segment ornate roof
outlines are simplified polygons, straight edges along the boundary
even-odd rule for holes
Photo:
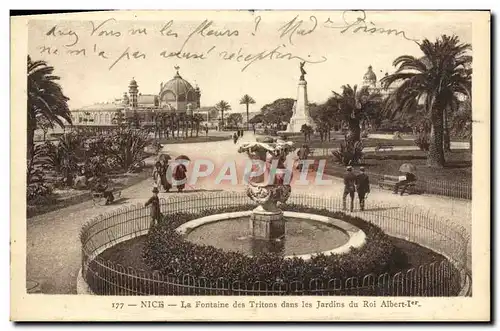
[[[130,81],[129,87],[138,87],[138,85],[134,78],[132,78],[131,83]]]
[[[374,73],[371,64],[368,68],[368,71],[364,74],[363,79],[364,82],[368,82],[375,83],[377,82],[377,78],[375,73]]]
[[[160,98],[163,99],[163,95],[168,92],[167,97],[169,99],[171,99],[172,94],[177,97],[178,100],[181,101],[196,102],[196,91],[190,83],[181,77],[178,71],[177,72],[173,79],[170,80],[166,83],[162,85],[160,93]],[[170,101],[176,101],[174,100],[167,100]]]

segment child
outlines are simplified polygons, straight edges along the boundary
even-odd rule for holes
[[[160,205],[158,195],[159,191],[157,187],[154,187],[152,191],[153,192],[153,196],[145,203],[145,207],[151,205],[150,210],[150,215],[152,219],[150,225],[150,229],[156,224],[158,224],[161,218]]]

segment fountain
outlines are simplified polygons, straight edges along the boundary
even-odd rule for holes
[[[290,199],[291,191],[292,169],[285,166],[286,158],[295,148],[292,142],[269,137],[264,137],[252,142],[243,143],[238,149],[238,153],[245,153],[251,161],[248,165],[246,175],[247,186],[246,195],[258,206],[250,210],[229,213],[215,214],[192,220],[177,228],[177,232],[185,236],[186,240],[196,243],[218,247],[228,251],[234,251],[253,256],[263,253],[275,253],[282,256],[300,256],[305,259],[310,258],[311,254],[323,252],[334,252],[342,254],[348,251],[348,247],[361,247],[364,243],[364,233],[356,227],[340,220],[315,214],[284,211],[279,207]]]
[[[278,207],[278,203],[285,203],[288,199],[291,193],[291,185],[290,187],[291,174],[287,170],[285,164],[286,156],[295,149],[292,142],[288,142],[272,139],[274,138],[265,138],[252,142],[243,144],[238,151],[240,153],[246,153],[251,160],[257,160],[260,167],[266,165],[266,170],[260,175],[249,178],[247,190],[247,194],[254,202],[258,203],[258,207],[253,210],[250,219],[250,226],[252,238],[268,241],[280,241],[285,236],[285,220],[283,216],[283,211]],[[268,181],[264,176],[267,169]]]

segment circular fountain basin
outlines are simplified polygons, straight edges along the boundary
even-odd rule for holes
[[[185,236],[186,240],[197,244],[214,246],[229,251],[239,252],[251,256],[259,252],[270,252],[282,254],[286,258],[298,257],[307,260],[317,254],[347,254],[351,248],[358,248],[364,245],[367,236],[362,230],[351,224],[341,220],[314,214],[291,212],[284,212],[283,216],[286,222],[285,228],[286,230],[284,240],[268,241],[251,237],[250,218],[252,211],[244,211],[212,215],[189,221],[178,227],[176,231]]]

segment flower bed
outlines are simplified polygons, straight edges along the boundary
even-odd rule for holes
[[[252,257],[234,252],[229,252],[210,246],[197,245],[186,240],[174,230],[180,225],[190,220],[218,213],[250,210],[255,206],[247,205],[203,212],[195,214],[179,213],[166,216],[163,222],[154,228],[147,238],[143,256],[149,267],[162,273],[178,276],[189,275],[196,277],[205,277],[211,279],[223,278],[229,281],[274,283],[281,280],[286,282],[297,280],[307,282],[313,279],[322,281],[326,281],[337,278],[343,279],[350,277],[372,273],[382,273],[390,271],[400,271],[402,260],[398,251],[384,232],[378,227],[359,218],[350,216],[343,213],[305,207],[300,205],[287,205],[282,209],[289,211],[312,213],[339,219],[355,225],[364,231],[366,235],[366,244],[358,249],[352,248],[349,254],[341,255],[329,255],[317,254],[307,261],[297,258],[288,259],[274,254],[263,254]]]

